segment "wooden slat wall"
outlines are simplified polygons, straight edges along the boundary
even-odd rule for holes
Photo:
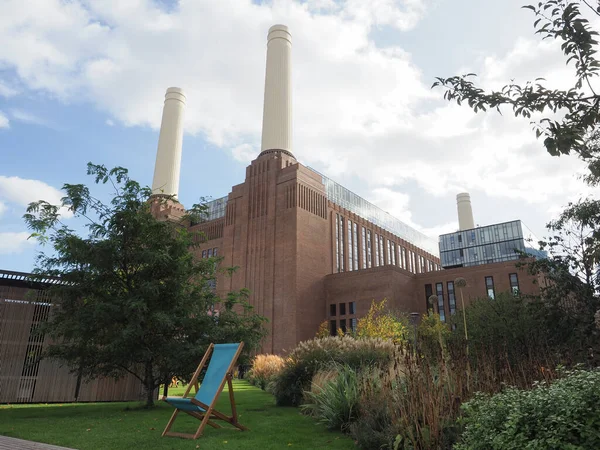
[[[50,309],[50,301],[43,290],[32,290],[16,287],[0,286],[0,403],[70,402],[75,400],[76,376],[70,373],[67,367],[61,367],[57,361],[43,359],[39,362],[39,356],[48,345],[48,339],[33,333],[38,325],[49,317]],[[87,383],[82,383],[80,390],[79,401],[127,401],[144,399],[143,388],[139,380],[132,376],[128,376],[117,381],[107,378],[97,379]]]

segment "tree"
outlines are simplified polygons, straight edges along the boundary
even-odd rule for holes
[[[551,221],[546,227],[551,234],[549,238],[540,242],[541,249],[548,252],[549,258],[535,260],[526,264],[530,273],[541,277],[543,281],[540,287],[541,295],[545,302],[545,311],[548,322],[553,324],[555,345],[563,346],[565,354],[577,360],[583,357],[594,358],[600,348],[598,340],[599,333],[595,323],[595,315],[600,307],[600,201],[589,199],[569,204],[556,220]]]
[[[574,65],[575,71],[574,86],[567,90],[552,90],[545,87],[541,77],[522,86],[511,82],[498,91],[487,92],[475,85],[472,80],[476,75],[472,73],[448,78],[437,77],[433,87],[442,86],[446,88],[444,98],[450,101],[456,101],[459,105],[464,102],[476,112],[494,108],[499,112],[502,106],[509,106],[515,115],[530,119],[538,112],[547,115],[534,123],[537,137],[545,136],[544,145],[549,154],[556,156],[574,152],[587,162],[590,172],[588,180],[593,183],[600,181],[599,137],[597,133],[597,125],[600,120],[600,96],[596,94],[592,81],[599,75],[600,63],[595,57],[598,45],[597,32],[593,30],[588,19],[583,14],[580,6],[583,5],[584,11],[600,16],[600,6],[592,7],[591,0],[544,0],[535,5],[528,5],[523,7],[532,11],[535,15],[534,29],[544,39],[555,39],[562,41],[561,49],[565,56],[567,65]]]
[[[109,170],[102,166],[88,163],[88,175],[94,176],[96,184],[110,184],[115,188],[110,203],[105,204],[92,195],[88,187],[81,184],[65,184],[62,189],[66,194],[61,205],[52,205],[45,201],[30,203],[24,218],[34,237],[51,246],[54,252],[38,254],[36,273],[60,277],[61,283],[51,287],[51,294],[56,306],[44,330],[52,339],[47,355],[64,361],[82,377],[112,376],[116,378],[131,374],[143,383],[147,396],[146,405],[153,406],[153,391],[172,376],[187,379],[211,342],[244,341],[246,352],[256,348],[265,334],[263,326],[264,318],[254,313],[247,302],[248,290],[229,293],[226,299],[219,299],[211,286],[216,279],[218,259],[196,259],[190,251],[203,236],[195,236],[184,227],[186,220],[200,220],[204,208],[197,204],[183,222],[159,221],[151,213],[151,202],[176,201],[171,197],[152,197],[151,190],[130,179],[127,170],[119,167]],[[85,222],[89,233],[87,237],[82,237],[62,223],[58,210],[64,206]]]
[[[385,312],[386,298],[379,303],[373,302],[366,316],[357,320],[356,333],[357,338],[365,337],[387,339],[391,340],[396,344],[406,340],[408,335],[408,329],[402,321],[389,312]]]

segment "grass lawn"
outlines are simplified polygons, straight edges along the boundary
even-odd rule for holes
[[[288,448],[307,449],[350,449],[355,447],[351,439],[339,433],[329,431],[309,417],[302,416],[296,408],[276,407],[272,396],[242,380],[234,380],[234,390],[240,423],[251,429],[247,432],[241,432],[223,421],[217,421],[223,428],[217,430],[207,426],[202,437],[196,440],[167,437],[161,438],[161,434],[174,408],[160,401],[154,410],[144,410],[138,402],[116,403],[52,404],[20,405],[0,405],[0,435],[59,445],[83,450],[110,449],[251,449],[263,450]],[[181,412],[171,431],[194,433],[199,425],[199,421]],[[226,413],[230,413],[227,390],[223,391],[218,403],[218,409]],[[169,395],[183,395],[184,388],[169,390]]]

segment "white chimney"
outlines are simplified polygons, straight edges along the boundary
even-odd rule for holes
[[[291,36],[286,25],[274,25],[269,30],[268,34],[263,119],[261,151],[276,150],[283,150],[292,153],[292,113],[291,76]]]
[[[183,122],[186,99],[182,89],[175,87],[169,87],[166,92],[159,138],[152,189],[153,194],[178,195],[182,150],[183,128]]]
[[[471,229],[475,228],[474,224],[473,215],[470,197],[469,193],[459,193],[457,196],[457,205],[459,224],[459,231]]]

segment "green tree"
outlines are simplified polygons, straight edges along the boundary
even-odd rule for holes
[[[45,201],[30,203],[24,218],[34,237],[51,246],[53,252],[38,254],[36,273],[60,277],[61,283],[53,286],[51,294],[56,306],[44,330],[54,341],[46,355],[65,361],[80,377],[112,376],[116,379],[130,373],[143,383],[147,396],[147,406],[153,406],[153,391],[173,376],[188,378],[210,342],[244,341],[246,352],[256,348],[264,336],[264,318],[254,313],[247,302],[248,290],[230,293],[222,300],[214,293],[218,259],[196,259],[190,251],[203,236],[195,236],[183,225],[190,220],[202,220],[203,207],[197,204],[181,223],[157,220],[151,213],[151,203],[175,199],[167,197],[151,197],[151,190],[130,179],[126,169],[117,167],[109,171],[105,167],[88,163],[88,175],[94,176],[96,184],[110,184],[115,188],[110,203],[105,204],[92,195],[88,187],[82,184],[65,184],[62,189],[66,194],[61,205],[53,205]],[[67,208],[86,223],[88,237],[82,237],[60,221],[60,207]]]
[[[600,349],[599,331],[595,324],[595,315],[600,307],[600,274],[599,270],[600,258],[600,201],[589,199],[572,203],[560,214],[558,218],[547,225],[551,237],[540,242],[541,249],[548,252],[549,258],[526,263],[528,271],[542,279],[540,288],[548,321],[553,327],[554,344],[563,347],[563,353],[573,359],[579,360],[592,358],[598,360],[597,353]]]
[[[535,5],[523,6],[535,14],[534,29],[544,39],[555,39],[561,41],[561,49],[566,59],[566,64],[575,68],[574,86],[566,90],[552,90],[544,86],[543,79],[539,78],[521,85],[511,82],[499,90],[487,92],[472,81],[476,75],[471,73],[447,78],[438,77],[433,86],[446,87],[444,98],[459,104],[465,103],[476,112],[494,108],[499,112],[502,106],[510,107],[515,115],[530,119],[539,112],[543,117],[534,123],[537,137],[544,136],[544,147],[553,156],[574,152],[587,162],[590,170],[588,181],[595,183],[600,182],[599,135],[596,127],[600,119],[600,97],[596,92],[593,83],[600,71],[600,63],[596,58],[598,33],[592,28],[583,11],[600,17],[600,6],[592,7],[592,0],[543,0]]]

